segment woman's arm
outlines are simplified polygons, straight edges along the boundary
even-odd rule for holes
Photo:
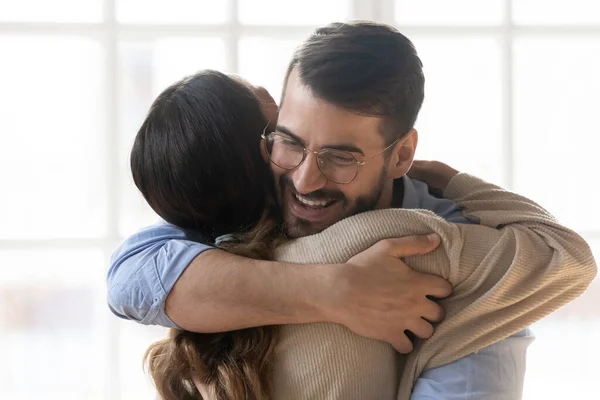
[[[460,226],[461,240],[456,242],[463,247],[455,271],[463,271],[449,279],[456,285],[453,296],[443,301],[449,316],[438,328],[432,339],[421,344],[420,349],[409,356],[401,387],[407,397],[414,381],[424,369],[439,367],[505,338],[507,332],[516,331],[552,312],[581,294],[595,276],[596,268],[588,246],[581,237],[561,225],[544,209],[530,200],[473,177],[458,172],[443,164],[434,162],[420,162],[416,165],[414,177],[444,191],[444,197],[456,201],[463,208],[464,216],[496,229],[495,238],[484,227]],[[473,269],[474,264],[480,264],[479,268]],[[448,340],[457,337],[461,340]],[[482,251],[487,247],[490,251]]]
[[[444,277],[454,285],[453,295],[441,302],[447,313],[446,321],[438,326],[432,338],[419,344],[416,351],[409,355],[401,388],[410,392],[413,382],[423,370],[446,364],[505,338],[525,328],[580,295],[595,276],[596,267],[588,246],[580,236],[560,225],[544,210],[532,201],[466,174],[458,174],[452,178],[445,192],[465,207],[465,214],[491,226],[459,224],[450,224],[429,211],[392,209],[363,213],[341,221],[320,234],[296,240],[278,248],[277,259],[286,261],[303,260],[307,262],[344,262],[382,239],[408,235],[436,232],[442,237],[442,247],[430,254],[404,259],[414,270]]]

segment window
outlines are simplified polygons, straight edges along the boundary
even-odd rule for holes
[[[118,228],[120,234],[124,237],[136,231],[141,224],[148,225],[155,221],[157,217],[140,195],[133,182],[129,167],[129,154],[135,136],[154,98],[172,83],[203,68],[222,70],[227,69],[225,40],[216,35],[182,37],[172,36],[137,38],[123,38],[118,44],[118,99],[119,109],[124,111],[119,113],[118,158],[119,211]]]
[[[595,0],[486,0],[334,0],[330,1],[252,0],[0,0],[0,181],[4,190],[0,202],[0,350],[10,362],[0,365],[0,399],[110,399],[153,398],[153,390],[142,369],[142,355],[148,344],[164,335],[166,330],[119,320],[106,308],[104,277],[111,252],[126,236],[157,219],[139,194],[130,177],[128,154],[135,134],[154,97],[175,80],[204,67],[239,73],[254,83],[265,86],[278,100],[288,60],[297,44],[317,26],[336,20],[373,19],[396,25],[413,40],[425,65],[426,99],[417,126],[420,133],[419,158],[438,159],[534,198],[566,224],[583,233],[600,257],[600,214],[592,201],[600,196],[597,181],[600,121],[596,116],[600,103],[600,4]],[[524,399],[569,399],[575,386],[583,397],[594,397],[594,363],[600,356],[596,339],[600,332],[600,284],[596,281],[585,295],[534,326],[537,339],[530,349]]]
[[[105,64],[103,50],[97,40],[76,34],[47,36],[43,35],[9,35],[3,32],[0,36],[0,52],[3,56],[0,84],[2,91],[0,98],[0,167],[3,172],[3,183],[10,188],[9,195],[0,196],[0,238],[30,239],[63,238],[75,234],[79,237],[98,238],[106,235],[107,210],[102,198],[106,191],[105,152],[104,100]]]

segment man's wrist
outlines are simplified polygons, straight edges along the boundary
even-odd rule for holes
[[[336,284],[339,273],[344,264],[313,264],[309,265],[295,265],[290,268],[302,268],[293,275],[295,291],[295,299],[294,303],[296,304],[294,318],[296,323],[337,322],[340,311],[341,295]]]
[[[343,273],[348,266],[345,264],[322,264],[316,266],[315,277],[313,304],[315,310],[316,322],[327,322],[342,323],[342,318],[344,306],[344,284]]]

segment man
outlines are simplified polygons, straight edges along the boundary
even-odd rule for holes
[[[430,195],[426,186],[405,176],[412,162],[419,137],[413,127],[423,100],[424,82],[421,63],[410,41],[391,27],[369,23],[334,24],[320,29],[297,50],[289,68],[275,133],[269,135],[268,140],[284,140],[288,145],[285,153],[269,152],[287,233],[293,238],[316,233],[346,217],[364,211],[388,207],[427,208],[451,222],[469,223],[453,203]],[[405,331],[425,339],[431,335],[431,323],[442,320],[443,311],[425,296],[447,297],[451,290],[445,280],[421,274],[407,275],[408,266],[399,259],[382,263],[385,254],[371,253],[369,269],[350,266],[299,265],[244,259],[196,242],[193,234],[169,225],[159,224],[134,235],[115,252],[108,279],[110,307],[117,315],[146,324],[155,324],[200,332],[218,332],[253,326],[331,321],[345,325],[357,334],[390,342],[398,351],[409,352],[413,347]],[[417,383],[412,398],[486,398],[511,399],[520,397],[525,366],[524,355],[531,338],[528,332],[523,332],[448,365],[426,372]],[[433,249],[436,245],[424,238],[411,238],[394,250],[398,256],[421,254]],[[341,176],[325,168],[331,158],[349,166]]]

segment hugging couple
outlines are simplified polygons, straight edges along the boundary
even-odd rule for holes
[[[107,281],[109,305],[115,315],[141,323],[171,327],[169,337],[149,347],[145,362],[161,399],[249,400],[268,399],[519,399],[522,393],[526,351],[534,336],[527,327],[582,294],[596,274],[596,266],[587,243],[535,202],[439,162],[414,161],[419,135],[413,127],[424,99],[424,77],[421,62],[411,41],[391,26],[365,21],[329,24],[316,30],[297,48],[289,64],[279,107],[267,91],[234,75],[208,70],[186,77],[163,91],[154,101],[136,137],[131,153],[131,167],[135,184],[162,221],[131,236],[114,252]]]

